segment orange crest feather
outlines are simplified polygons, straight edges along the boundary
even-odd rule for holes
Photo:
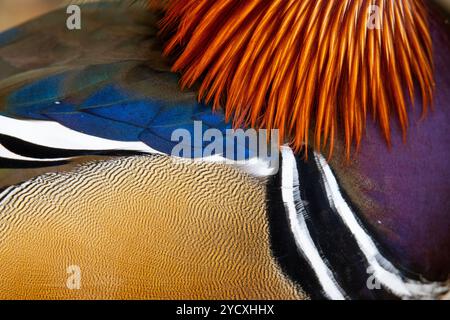
[[[224,107],[227,119],[233,118],[234,127],[247,126],[270,129],[277,128],[284,143],[288,141],[297,151],[308,145],[311,136],[317,151],[328,146],[331,153],[338,133],[342,134],[349,157],[352,145],[359,145],[365,129],[366,117],[369,112],[377,121],[386,140],[390,145],[390,119],[394,113],[405,136],[408,125],[407,101],[414,101],[415,81],[421,91],[423,112],[431,105],[434,86],[431,37],[428,29],[426,8],[421,0],[350,0],[328,1],[306,0],[173,0],[169,4],[162,26],[162,33],[171,35],[165,47],[165,55],[176,55],[173,71],[182,73],[181,85],[189,87],[199,82],[199,99],[212,102],[215,108]],[[373,4],[379,7],[381,28],[369,29],[367,25]]]

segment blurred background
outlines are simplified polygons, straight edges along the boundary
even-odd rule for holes
[[[34,17],[38,16],[55,8],[67,2],[68,1],[62,0],[0,0],[0,30],[4,30],[8,28],[16,25],[26,21]]]
[[[0,31],[19,24],[56,8],[71,1],[65,0],[0,0]],[[439,3],[450,13],[450,0],[433,0]],[[424,0],[429,1],[431,0]]]

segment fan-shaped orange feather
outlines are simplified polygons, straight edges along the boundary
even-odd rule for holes
[[[431,38],[427,23],[427,10],[422,0],[342,0],[336,1],[302,0],[172,0],[169,5],[161,25],[163,34],[170,35],[164,54],[176,56],[173,71],[182,73],[181,85],[189,87],[199,82],[199,99],[212,102],[215,108],[224,107],[228,119],[232,118],[235,127],[246,126],[270,129],[277,128],[284,142],[289,142],[298,151],[311,143],[318,150],[326,148],[331,152],[338,135],[343,139],[348,157],[353,146],[359,146],[365,130],[366,117],[371,114],[378,123],[386,141],[390,144],[391,118],[395,116],[405,136],[408,125],[408,107],[414,99],[416,86],[421,91],[423,112],[431,105],[434,85]],[[373,16],[380,24],[373,29],[368,25]]]

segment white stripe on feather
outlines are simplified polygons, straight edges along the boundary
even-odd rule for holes
[[[357,220],[354,214],[346,202],[341,195],[337,181],[331,169],[322,155],[315,153],[315,159],[322,173],[322,177],[330,204],[334,207],[344,223],[356,239],[359,247],[370,265],[377,280],[393,293],[404,299],[414,299],[418,298],[429,299],[435,298],[448,291],[449,287],[444,284],[435,282],[425,283],[409,279],[403,276],[399,270],[392,265],[392,263],[382,256],[371,237],[366,232]]]
[[[327,266],[321,257],[314,243],[308,230],[304,216],[305,210],[300,197],[298,172],[295,157],[292,150],[285,146],[281,148],[282,158],[282,197],[287,211],[291,229],[297,245],[305,257],[315,273],[324,291],[329,298],[335,300],[344,300],[345,298],[335,279],[331,271]]]
[[[141,142],[125,142],[106,139],[93,136],[78,132],[63,126],[58,123],[50,121],[34,120],[23,120],[15,119],[4,116],[0,116],[0,133],[7,135],[35,144],[52,148],[71,150],[115,150],[132,151],[152,153],[160,153]]]
[[[46,147],[59,149],[72,150],[88,150],[92,151],[101,150],[109,150],[132,151],[141,152],[151,154],[163,154],[163,153],[150,147],[141,141],[130,142],[126,142],[107,139],[89,135],[73,130],[53,121],[35,120],[20,120],[0,115],[0,134],[8,135],[27,142]],[[278,169],[278,163],[274,164],[265,159],[256,157],[243,161],[234,161],[227,159],[220,155],[216,155],[194,160],[197,161],[220,163],[236,167],[249,174],[259,177],[266,177],[275,174]],[[11,159],[34,161],[39,161],[38,159],[22,157],[11,153],[9,155]],[[191,159],[172,157],[181,161],[194,161]],[[52,159],[53,162],[59,159]]]

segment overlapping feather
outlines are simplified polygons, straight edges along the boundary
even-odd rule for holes
[[[432,102],[434,84],[431,39],[428,28],[426,8],[421,0],[344,0],[340,1],[292,0],[254,0],[250,1],[230,0],[172,0],[162,23],[162,34],[170,36],[165,48],[165,54],[177,57],[172,69],[183,74],[181,85],[188,88],[199,82],[199,98],[213,103],[215,108],[224,107],[228,119],[232,119],[235,126],[248,126],[280,129],[280,138],[291,143],[297,151],[310,144],[311,138],[316,149],[329,148],[330,156],[338,133],[346,145],[346,155],[350,156],[352,145],[359,145],[363,136],[367,115],[371,114],[378,123],[385,139],[390,145],[391,119],[395,116],[405,136],[408,126],[408,105],[414,102],[416,81],[422,98],[422,106],[425,113]],[[368,29],[368,22],[374,5],[379,8],[381,29]]]

